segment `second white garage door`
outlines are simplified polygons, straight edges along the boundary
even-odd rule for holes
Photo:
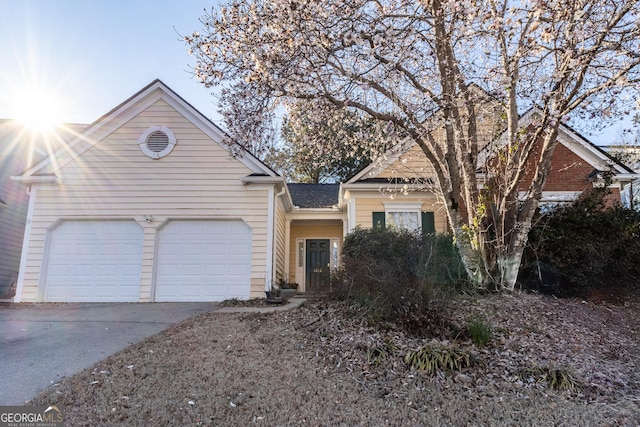
[[[250,287],[251,243],[251,233],[249,227],[241,221],[231,220],[182,220],[170,222],[159,231],[156,258],[155,302],[173,301],[220,301],[231,298],[245,299],[249,297]]]

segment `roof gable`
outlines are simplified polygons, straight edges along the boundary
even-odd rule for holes
[[[417,177],[424,178],[433,178],[435,172],[431,163],[426,157],[419,146],[411,139],[407,137],[351,178],[347,183],[352,183],[381,178],[399,178],[398,173],[402,174],[402,178],[409,179]],[[493,96],[479,86],[474,83],[468,86],[471,96],[482,101],[476,110],[479,139],[479,147],[488,146],[494,137],[496,125],[504,110],[502,104],[496,100]],[[423,123],[423,132],[430,132],[435,140],[442,143],[442,149],[444,149],[445,130],[443,124],[442,112],[438,111]]]
[[[97,120],[88,126],[65,146],[24,174],[20,179],[26,181],[31,177],[54,174],[58,170],[91,148],[106,137],[151,106],[159,100],[163,100],[187,119],[214,141],[231,154],[231,150],[227,142],[229,137],[222,130],[167,86],[161,80],[155,80],[148,85]],[[275,172],[251,154],[243,150],[234,150],[241,151],[242,155],[233,156],[254,174],[260,174],[270,176],[278,176]]]
[[[377,179],[396,177],[397,171],[402,170],[405,175],[412,173],[416,176],[429,177],[433,167],[416,143],[407,138],[400,142],[377,161],[373,162],[351,178],[347,183],[368,182]],[[567,125],[560,124],[557,141],[597,170],[603,170],[608,165],[612,165],[617,174],[625,174],[634,173],[632,169],[618,161],[601,148],[594,144]],[[482,168],[490,152],[488,144],[478,155],[478,168]],[[531,109],[519,120],[523,124],[532,123],[538,111]],[[497,141],[498,146],[504,137],[504,133]],[[407,179],[412,177],[403,176]]]
[[[583,160],[592,166],[595,170],[603,170],[611,165],[617,174],[623,174],[634,173],[629,167],[621,163],[610,155],[566,124],[560,123],[558,130],[557,141]],[[527,126],[534,123],[539,113],[538,108],[531,108],[519,120],[521,126]],[[483,166],[487,158],[490,154],[490,150],[482,150],[478,157],[479,168]],[[497,141],[497,147],[505,143],[506,134],[503,133]]]
[[[634,173],[633,169],[622,163],[617,159],[609,154],[602,148],[596,145],[567,125],[560,124],[560,131],[558,141],[574,152],[574,153],[587,161],[595,167],[598,165],[612,165],[617,173]]]

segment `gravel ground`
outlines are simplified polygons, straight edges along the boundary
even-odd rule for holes
[[[494,333],[489,345],[479,348],[461,336],[455,337],[455,345],[471,354],[475,365],[460,372],[439,372],[433,376],[408,368],[404,362],[406,352],[427,343],[450,347],[454,342],[407,335],[393,328],[383,331],[371,328],[357,312],[333,301],[309,300],[302,308],[279,313],[209,313],[190,319],[108,358],[93,367],[64,380],[34,398],[30,404],[59,406],[69,426],[126,425],[210,425],[243,426],[252,424],[270,426],[288,425],[497,426],[639,426],[640,422],[640,306],[638,300],[617,305],[568,300],[519,293],[507,296],[470,297],[456,301],[450,311],[451,321],[463,325],[468,319],[481,317],[492,325]],[[568,370],[577,380],[581,388],[563,392],[552,391],[536,373],[539,367]]]

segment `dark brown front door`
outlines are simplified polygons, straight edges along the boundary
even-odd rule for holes
[[[329,284],[330,272],[330,239],[308,239],[306,243],[306,290],[318,290]]]

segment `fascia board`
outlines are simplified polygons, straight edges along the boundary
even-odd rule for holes
[[[565,126],[560,125],[560,131],[558,135],[558,141],[570,150],[583,159],[596,169],[600,169],[604,166],[612,164],[612,160],[583,138]],[[616,162],[614,162],[613,166],[616,172],[622,174],[628,173],[628,171]]]
[[[583,137],[575,133],[569,128],[561,123],[558,132],[557,141],[573,152],[575,154],[586,161],[592,166],[597,169],[602,168],[605,164],[610,164],[611,160],[596,148]],[[526,127],[532,124],[535,117],[540,112],[535,108],[531,108],[519,121],[519,126]],[[484,166],[487,160],[490,150],[482,149],[478,156],[478,167]],[[506,145],[507,133],[505,132],[496,140],[495,144],[499,147]],[[617,173],[626,173],[627,171],[617,163],[613,164]]]
[[[394,185],[396,184],[378,182],[376,183],[346,183],[342,185],[342,189],[347,190],[377,190],[388,187],[390,185]],[[412,191],[416,191],[433,192],[433,190],[428,188],[422,189],[412,189]]]
[[[257,184],[269,184],[273,185],[280,184],[284,184],[284,178],[276,176],[246,176],[239,179],[244,185]]]
[[[25,184],[33,184],[46,183],[61,184],[62,180],[58,176],[52,175],[40,175],[38,176],[12,176],[9,178],[13,181]]]
[[[315,209],[297,208],[291,212],[287,213],[287,220],[341,220],[345,221],[347,218],[347,213],[343,211],[339,210],[329,209],[331,208],[323,209]]]

